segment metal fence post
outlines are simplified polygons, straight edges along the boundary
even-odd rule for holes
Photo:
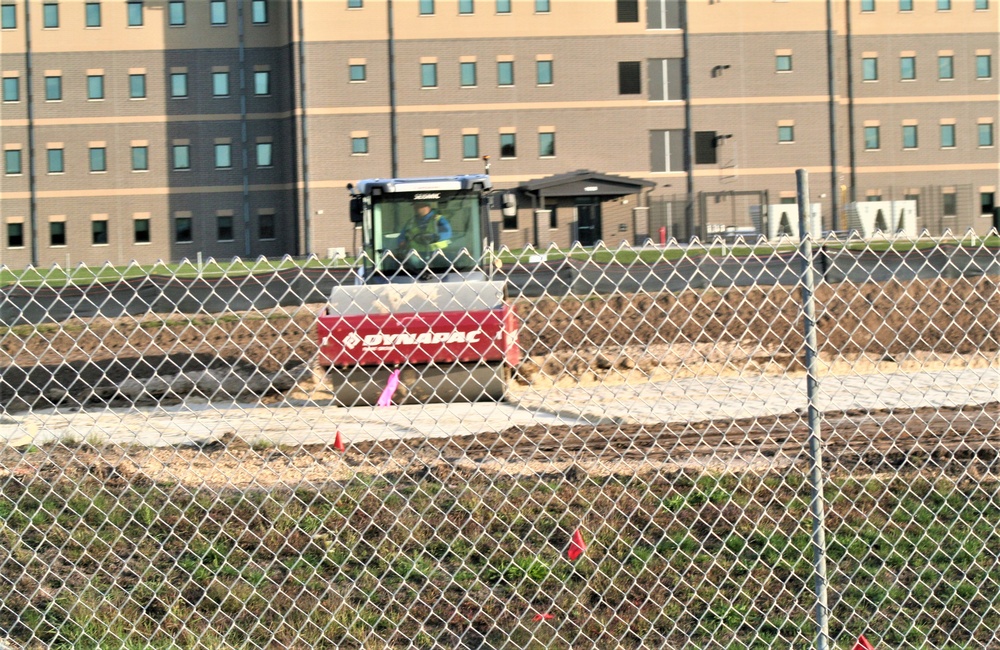
[[[817,348],[815,326],[813,259],[810,206],[807,171],[799,168],[796,172],[802,278],[801,288],[804,330],[805,362],[807,373],[807,385],[810,467],[810,482],[812,486],[811,513],[813,518],[812,541],[814,551],[817,635],[816,650],[827,650],[829,642],[825,526],[821,441],[819,427],[819,413],[816,403],[817,386],[816,359]]]

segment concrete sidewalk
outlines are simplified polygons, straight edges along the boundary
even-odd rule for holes
[[[721,418],[744,418],[788,413],[807,408],[805,375],[691,378],[641,384],[515,392],[513,401],[507,403],[441,404],[388,407],[339,407],[308,404],[249,405],[230,402],[190,403],[170,407],[78,410],[51,409],[3,416],[0,420],[0,440],[19,446],[61,440],[112,442],[123,445],[166,446],[201,444],[232,433],[245,440],[284,445],[331,443],[338,430],[346,441],[453,436],[502,431],[514,426],[683,422]],[[822,376],[816,403],[820,410],[944,407],[980,404],[1000,400],[1000,369],[993,367],[910,373]]]

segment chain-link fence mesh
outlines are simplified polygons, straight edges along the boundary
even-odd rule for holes
[[[383,286],[362,299],[350,270],[291,260],[133,268],[5,270],[0,391],[0,645],[29,648],[661,648],[852,647],[862,634],[877,648],[1000,648],[1000,563],[998,245],[992,239],[817,241],[812,259],[816,349],[813,391],[805,373],[802,262],[798,249],[749,242],[634,249],[501,251],[501,293],[418,279]],[[497,386],[502,399],[486,390],[476,402],[452,386]],[[813,473],[809,424],[820,443],[822,473]],[[420,395],[415,382],[433,376],[431,394]],[[346,399],[337,387],[352,380],[359,388]]]

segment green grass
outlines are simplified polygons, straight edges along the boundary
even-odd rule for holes
[[[589,647],[808,648],[813,641],[813,558],[808,483],[795,472],[782,476],[696,475],[596,477],[578,481],[474,477],[449,483],[361,477],[339,488],[274,492],[189,490],[177,485],[104,485],[96,480],[2,484],[0,538],[0,628],[27,648],[383,647],[456,647],[475,638],[494,647]],[[957,483],[902,476],[888,481],[840,479],[829,482],[827,512],[828,568],[834,647],[847,648],[862,631],[878,647],[982,648],[1000,627],[1000,484],[988,481]],[[578,527],[589,545],[583,558],[571,564],[564,555],[571,534]],[[552,620],[533,621],[537,613],[552,613]]]

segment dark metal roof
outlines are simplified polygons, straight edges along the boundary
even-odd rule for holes
[[[523,191],[539,194],[543,194],[547,197],[596,196],[612,198],[634,194],[645,188],[654,187],[656,183],[643,179],[635,179],[616,175],[604,174],[588,170],[578,170],[573,172],[564,173],[525,182],[517,187]]]

